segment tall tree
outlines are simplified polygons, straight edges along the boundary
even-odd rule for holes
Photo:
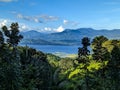
[[[111,81],[112,87],[110,88],[115,88],[115,90],[120,90],[120,85],[119,87],[120,81],[120,48],[116,45],[115,45],[111,53],[111,59],[108,63],[107,67],[108,67],[109,74]]]
[[[34,49],[26,47],[25,48],[19,47],[17,46],[21,39],[23,38],[22,35],[19,34],[19,30],[18,27],[19,27],[17,23],[12,23],[9,30],[8,30],[7,26],[4,26],[2,27],[3,33],[0,31],[0,90],[37,90],[50,90],[52,82],[51,66],[49,64],[46,59],[46,55],[43,53]],[[5,41],[4,39],[3,35],[4,37],[5,35]]]
[[[78,48],[78,58],[79,62],[83,61],[84,63],[84,57],[86,57],[90,52],[87,47],[90,46],[90,39],[88,37],[84,37],[82,40],[81,44],[84,46],[82,48]]]
[[[94,38],[92,42],[93,52],[92,56],[94,60],[102,62],[102,66],[100,67],[102,67],[99,71],[99,76],[101,77],[98,77],[102,80],[102,84],[101,84],[104,89],[106,90],[105,78],[106,76],[105,72],[106,70],[105,66],[105,62],[103,61],[111,59],[110,58],[110,54],[107,49],[108,48],[103,47],[102,44],[109,39],[105,38],[107,37],[102,36],[98,36]]]
[[[0,47],[3,45],[4,41],[3,33],[0,31]]]
[[[23,36],[19,35],[18,24],[16,23],[12,23],[9,31],[7,27],[8,26],[4,26],[2,27],[3,33],[0,31],[0,45],[2,45],[2,48],[0,50],[1,54],[0,52],[0,74],[1,72],[0,77],[0,89],[3,90],[21,90],[21,84],[22,80],[20,74],[21,76],[21,72],[19,59],[18,55],[19,57],[19,52],[18,52],[16,47],[18,43],[23,38],[21,37]],[[3,36],[7,37],[7,40],[6,39],[5,41]],[[7,43],[5,42],[7,41]]]
[[[8,30],[7,26],[3,26],[2,29],[4,33],[7,38],[8,45],[9,44],[13,46],[17,46],[20,41],[23,37],[22,35],[19,35],[19,28],[18,30],[19,26],[18,23],[12,23],[10,27],[10,30]]]
[[[78,48],[78,61],[79,63],[83,63],[84,67],[83,66],[83,71],[84,69],[86,73],[85,74],[85,86],[86,84],[85,90],[89,90],[90,89],[89,86],[89,77],[88,79],[89,75],[89,72],[87,68],[88,64],[89,66],[89,61],[88,56],[90,52],[87,47],[90,46],[90,39],[88,37],[84,37],[82,40],[82,42],[81,42],[83,46],[82,48]]]
[[[93,52],[93,54],[92,55],[94,60],[101,61],[109,59],[109,54],[108,50],[104,47],[102,46],[103,42],[107,41],[108,39],[106,37],[102,36],[98,36],[94,38],[92,42]]]

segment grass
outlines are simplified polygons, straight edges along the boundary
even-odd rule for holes
[[[57,52],[53,54],[62,58],[69,57],[67,58],[72,58],[73,59],[77,57],[77,54],[70,54],[62,52]]]

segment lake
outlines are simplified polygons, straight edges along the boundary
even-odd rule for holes
[[[68,46],[54,45],[27,45],[28,46],[36,49],[41,51],[45,53],[51,53],[55,54],[56,53],[60,53],[73,54],[77,54],[78,52],[78,47],[81,47],[79,46]],[[21,45],[21,46],[25,46],[26,45]]]

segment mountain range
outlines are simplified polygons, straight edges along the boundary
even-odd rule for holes
[[[107,29],[96,30],[91,28],[81,28],[77,29],[67,29],[62,32],[52,33],[42,33],[34,30],[23,32],[20,33],[24,36],[24,38],[21,43],[24,44],[33,44],[48,45],[79,45],[82,38],[84,37],[88,37],[92,40],[95,36],[105,35],[104,36],[110,39],[120,39],[120,29],[107,30]]]

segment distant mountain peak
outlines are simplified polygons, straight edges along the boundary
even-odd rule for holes
[[[120,29],[116,29],[110,30],[104,29],[98,30],[91,28],[80,28],[76,29],[67,29],[62,32],[52,33],[46,33],[46,34],[33,30],[22,33],[22,34],[24,37],[23,41],[24,40],[26,39],[30,41],[33,40],[33,44],[34,42],[34,41],[38,43],[42,42],[43,41],[48,44],[48,43],[52,44],[51,43],[59,44],[72,45],[78,45],[80,44],[80,40],[84,37],[85,37],[85,36],[90,38],[92,39],[96,36],[104,35],[106,37],[110,39],[120,39]]]
[[[39,32],[35,30],[31,30],[27,32],[35,32],[39,33]]]

